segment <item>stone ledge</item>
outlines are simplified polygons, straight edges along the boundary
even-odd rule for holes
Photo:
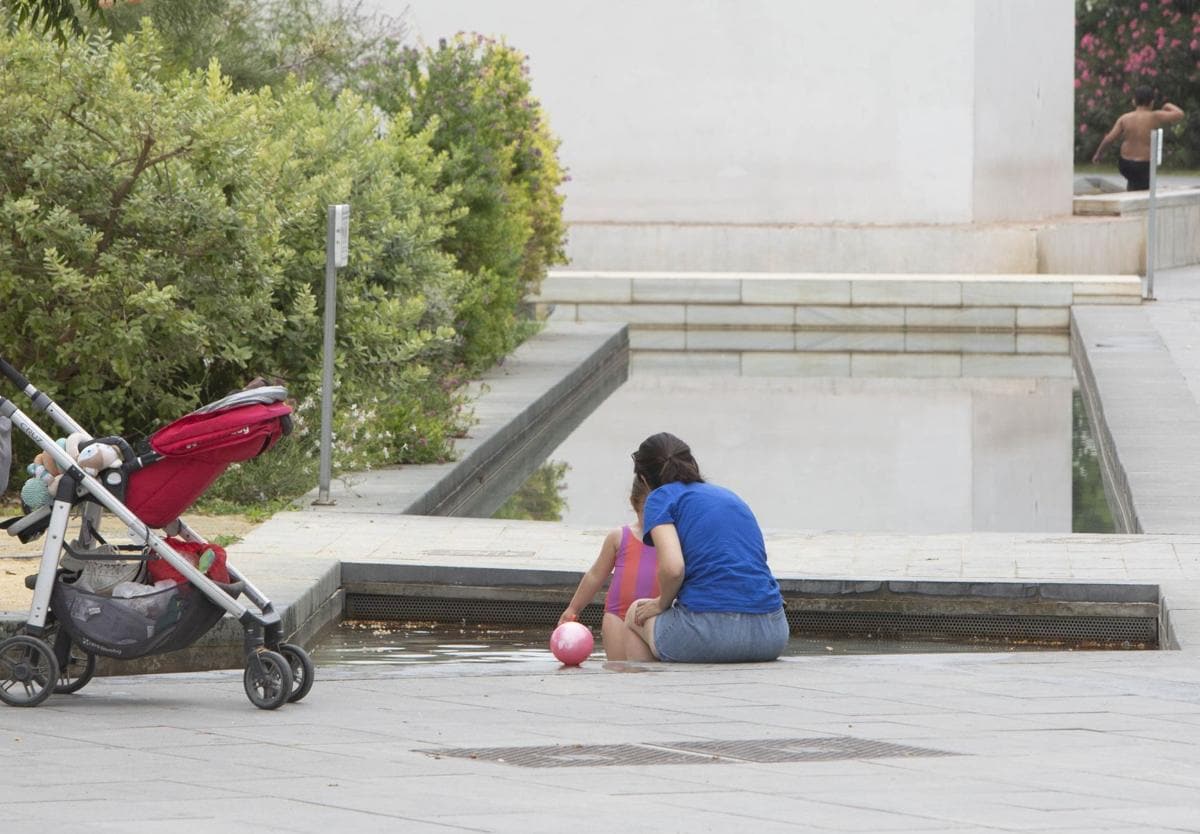
[[[1076,196],[1073,201],[1073,213],[1078,216],[1117,216],[1146,213],[1149,206],[1149,192],[1141,191]],[[1200,188],[1173,188],[1160,186],[1156,193],[1156,208],[1171,208],[1191,206],[1200,206]]]
[[[441,464],[394,466],[357,474],[345,481],[335,481],[331,489],[332,506],[317,508],[319,512],[362,512],[365,504],[375,513],[397,514],[490,516],[539,464],[592,410],[627,378],[629,358],[628,328],[623,324],[575,324],[550,321],[542,332],[519,347],[512,355],[470,387],[476,420],[467,437],[456,441],[457,461]]]
[[[1135,275],[1017,274],[911,274],[648,272],[557,270],[550,273],[531,302],[542,306],[571,305],[576,320],[602,320],[659,321],[677,324],[694,319],[685,312],[690,307],[717,306],[727,321],[733,318],[736,307],[785,309],[868,307],[919,307],[949,309],[969,309],[999,307],[1064,307],[1076,303],[1141,303],[1141,279]]]

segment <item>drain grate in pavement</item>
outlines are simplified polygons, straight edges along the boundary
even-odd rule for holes
[[[431,756],[475,759],[531,768],[723,763],[731,762],[773,763],[902,757],[947,756],[958,754],[939,750],[850,737],[816,737],[808,738],[679,742],[647,744],[567,745],[477,748],[448,748],[419,750]]]
[[[428,749],[420,751],[432,756],[476,759],[532,768],[567,767],[583,767],[627,765],[694,764],[712,760],[712,756],[704,756],[650,746],[627,744],[581,745],[548,746]]]
[[[670,748],[691,751],[724,759],[762,763],[930,756],[956,755],[946,751],[850,737],[816,737],[808,738],[738,741],[672,742]]]

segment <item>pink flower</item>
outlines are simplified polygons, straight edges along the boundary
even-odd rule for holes
[[[1079,133],[1082,134],[1086,134],[1088,129],[1086,124],[1080,124],[1079,127]]]
[[[1078,78],[1076,78],[1074,82],[1074,85],[1075,89],[1080,89],[1082,85],[1082,81]]]
[[[1142,2],[1138,8],[1143,12],[1149,11],[1149,2]]]
[[[1189,48],[1194,51],[1200,50],[1200,39],[1195,38],[1189,43]]]
[[[1090,74],[1088,70],[1084,69],[1081,74],[1081,78],[1084,82],[1090,80]]]

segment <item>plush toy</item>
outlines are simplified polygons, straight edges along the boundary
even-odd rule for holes
[[[123,460],[120,452],[115,445],[101,443],[95,443],[85,447],[78,455],[77,462],[84,471],[93,477],[97,476],[100,471],[120,464]]]
[[[22,503],[31,511],[51,503],[52,495],[46,481],[36,477],[32,477],[26,481],[21,490],[20,495]]]
[[[44,453],[40,453],[31,464],[27,466],[27,473],[31,476],[21,488],[21,501],[32,510],[51,503],[61,475],[57,466],[50,468],[54,463],[52,458]]]
[[[82,432],[76,432],[69,435],[65,440],[65,444],[61,444],[71,458],[77,460],[79,456],[79,448],[81,444],[91,439],[90,435]]]
[[[31,511],[51,503],[63,471],[50,453],[40,452],[26,468],[30,477],[21,488],[21,501]],[[120,463],[122,459],[117,447],[107,444],[95,444],[86,447],[82,453],[78,450],[80,445],[90,439],[89,435],[77,432],[66,438],[60,438],[55,441],[72,458],[78,460],[82,469],[95,477],[101,470]]]

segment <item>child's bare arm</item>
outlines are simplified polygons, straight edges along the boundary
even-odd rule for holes
[[[591,602],[605,581],[612,574],[621,537],[621,530],[617,529],[612,531],[606,536],[597,559],[583,577],[572,599],[560,617],[559,623],[577,620],[579,614],[587,604]]]
[[[685,565],[678,533],[674,524],[666,523],[654,527],[651,533],[655,548],[658,565],[657,575],[659,584],[660,595],[654,599],[638,600],[631,609],[634,613],[634,620],[639,625],[643,625],[647,619],[662,613],[670,608],[682,585],[685,574]]]

